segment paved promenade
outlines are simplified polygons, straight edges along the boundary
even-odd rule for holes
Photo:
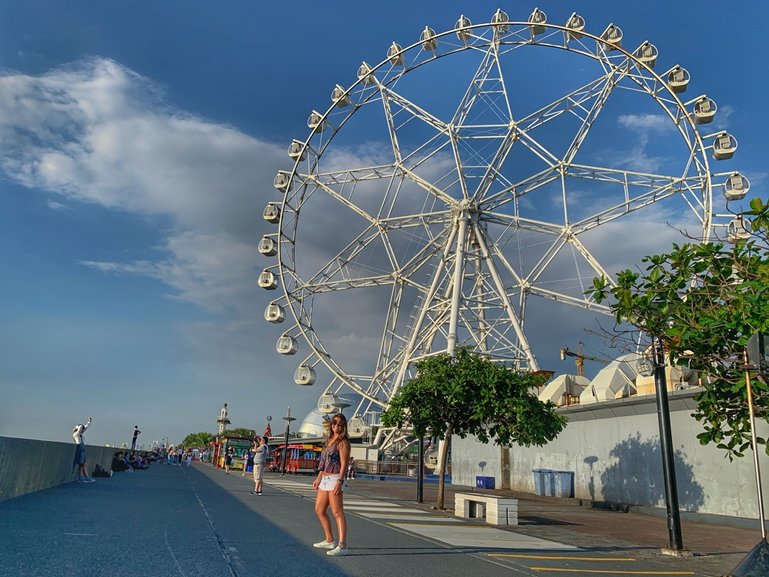
[[[414,503],[415,485],[396,481],[353,480],[345,498],[348,513],[350,556],[332,559],[309,545],[322,537],[313,509],[311,477],[267,475],[264,496],[249,495],[253,483],[238,472],[229,475],[199,463],[190,468],[155,464],[148,470],[124,473],[89,484],[72,483],[0,503],[0,577],[136,576],[191,577],[313,576],[356,577],[410,575],[445,577],[533,575],[695,575],[716,577],[730,572],[761,538],[758,530],[689,523],[683,524],[684,545],[694,553],[690,558],[671,558],[659,552],[668,543],[664,519],[583,508],[569,501],[527,497],[520,502],[521,525],[505,530],[431,510],[436,486],[426,485],[425,505]],[[446,505],[453,504],[453,488],[448,491]]]

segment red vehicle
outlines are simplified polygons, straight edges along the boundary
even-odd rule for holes
[[[320,455],[322,448],[309,444],[289,444],[285,468],[286,472],[291,474],[306,473],[312,474],[316,473]],[[282,471],[283,463],[283,453],[286,448],[284,444],[273,448],[272,453],[272,465],[271,470],[276,471]]]

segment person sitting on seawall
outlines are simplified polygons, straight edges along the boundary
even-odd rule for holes
[[[136,469],[144,470],[149,468],[149,464],[142,458],[143,457],[135,452],[131,454],[129,461],[130,466]]]
[[[111,469],[116,472],[120,472],[132,470],[132,469],[125,460],[123,452],[117,452],[113,457],[112,462]]]
[[[331,421],[331,433],[321,454],[318,465],[319,474],[313,484],[313,488],[317,490],[315,506],[315,512],[321,524],[324,535],[324,540],[313,544],[314,548],[329,549],[326,555],[335,556],[348,555],[347,540],[347,529],[346,518],[343,507],[343,493],[345,486],[345,480],[350,454],[350,444],[347,431],[347,420],[343,414],[336,414]],[[329,505],[335,520],[338,532],[338,545],[334,542],[331,523],[327,515]]]

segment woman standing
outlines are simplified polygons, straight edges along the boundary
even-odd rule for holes
[[[324,540],[312,545],[317,548],[328,549],[327,555],[334,556],[346,555],[348,551],[347,546],[347,528],[343,505],[344,480],[350,456],[350,444],[347,432],[347,420],[342,413],[334,416],[331,422],[331,432],[328,440],[321,454],[318,467],[319,471],[317,478],[313,483],[313,488],[318,491],[316,496],[315,511],[320,521],[324,534]],[[329,505],[336,522],[339,540],[337,545],[334,541],[331,523],[327,513]]]

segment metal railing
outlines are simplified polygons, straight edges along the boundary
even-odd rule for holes
[[[418,463],[415,461],[373,461],[355,460],[355,472],[361,474],[407,476],[417,476]],[[425,467],[425,474],[430,474],[434,472],[433,469]],[[450,464],[446,472],[450,474]]]

